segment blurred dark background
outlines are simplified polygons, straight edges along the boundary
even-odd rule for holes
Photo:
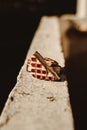
[[[34,33],[38,26],[41,16],[46,15],[56,15],[60,16],[64,14],[74,14],[76,10],[76,0],[0,0],[0,114],[2,110],[7,98],[9,93],[14,86],[16,82],[16,79],[21,67],[23,64],[32,39],[34,35]]]

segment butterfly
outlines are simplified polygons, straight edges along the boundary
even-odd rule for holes
[[[59,81],[60,79],[60,75],[61,67],[58,63],[58,62],[54,60],[47,57],[45,58],[42,57],[40,53],[36,51],[31,57],[31,58],[27,60],[27,64],[26,69],[28,72],[31,72],[33,77],[43,80],[44,80]]]

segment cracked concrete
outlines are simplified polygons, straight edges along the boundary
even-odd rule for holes
[[[57,17],[42,17],[40,24],[36,32],[30,48],[28,53],[24,64],[21,70],[17,79],[17,82],[15,86],[9,95],[9,96],[6,103],[0,118],[0,130],[51,130],[74,130],[73,118],[72,113],[71,107],[69,99],[68,87],[67,86],[68,84],[66,78],[64,81],[58,82],[46,81],[33,78],[31,74],[30,73],[26,71],[26,66],[27,58],[31,58],[30,57],[36,50],[38,51],[45,57],[53,58],[54,59],[63,67],[65,66],[65,63],[60,41],[59,22]]]

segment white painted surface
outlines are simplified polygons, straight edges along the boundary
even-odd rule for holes
[[[87,0],[77,0],[77,12],[76,16],[79,18],[87,18]]]

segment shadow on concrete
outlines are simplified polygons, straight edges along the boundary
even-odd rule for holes
[[[70,97],[72,108],[74,118],[75,122],[75,129],[78,130],[86,130],[87,128],[87,122],[86,124],[87,120],[87,51],[85,51],[83,52],[78,54],[74,56],[70,56],[68,60],[66,60],[66,72],[69,85],[68,85],[69,87]],[[84,34],[80,32],[73,30],[75,31],[70,31],[69,29],[69,33],[67,35],[70,41],[71,37],[73,37],[73,41],[74,42],[79,42],[80,45],[84,46],[84,48],[87,48],[87,45],[83,42],[87,42],[87,33],[84,33]],[[70,46],[70,52],[72,52],[72,46]],[[76,48],[76,46],[73,47]],[[86,39],[84,40],[81,39]],[[71,43],[73,44],[75,43],[73,43]]]
[[[15,12],[11,11],[13,12],[9,12],[1,13],[0,16],[0,112],[1,112],[5,102],[6,102],[7,97],[11,90],[14,86],[16,82],[18,73],[19,73],[20,69],[23,64],[28,50],[32,39],[35,31],[38,25],[40,18],[40,16],[34,13],[20,12]]]

